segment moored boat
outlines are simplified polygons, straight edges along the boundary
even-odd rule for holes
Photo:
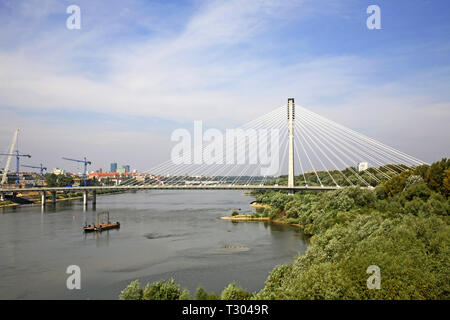
[[[96,224],[92,225],[87,225],[83,227],[84,232],[88,232],[101,231],[99,232],[106,230],[120,228],[120,223],[118,222],[113,223],[109,221],[109,210],[105,212],[97,213],[96,222]],[[101,223],[99,221],[99,217],[104,214],[107,215],[107,222]]]

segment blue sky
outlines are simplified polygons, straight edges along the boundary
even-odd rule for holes
[[[0,7],[0,150],[7,150],[15,127],[21,128],[20,148],[33,156],[30,162],[45,163],[50,167],[69,166],[61,160],[61,156],[88,157],[94,162],[94,168],[107,168],[112,161],[145,170],[169,158],[170,132],[179,127],[190,127],[193,120],[203,120],[207,126],[222,128],[235,127],[284,104],[288,97],[295,97],[296,103],[401,150],[429,162],[448,155],[450,110],[450,3],[446,1],[411,0],[407,1],[365,0],[329,1],[322,0],[262,1],[110,1],[2,0]],[[81,30],[66,29],[66,7],[76,3],[81,9]],[[371,3],[381,7],[381,30],[368,30],[366,9]]]

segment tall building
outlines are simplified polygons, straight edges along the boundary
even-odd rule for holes
[[[359,162],[357,168],[359,172],[361,172],[368,169],[368,162]]]
[[[110,166],[110,172],[117,172],[117,163],[111,163]]]
[[[58,175],[63,175],[65,174],[65,170],[63,169],[56,168],[53,170],[53,174]]]
[[[128,165],[124,165],[123,168],[124,168],[126,173],[129,173],[130,171],[130,166]]]

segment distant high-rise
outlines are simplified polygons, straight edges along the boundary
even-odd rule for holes
[[[130,166],[128,165],[124,165],[123,168],[124,168],[126,173],[129,173],[130,171]]]
[[[63,175],[65,174],[65,170],[63,169],[56,168],[53,170],[53,174],[58,175]]]
[[[368,169],[369,165],[368,167],[368,162],[359,162],[357,168],[359,172],[361,172]]]
[[[117,163],[111,163],[110,166],[110,172],[117,172]]]

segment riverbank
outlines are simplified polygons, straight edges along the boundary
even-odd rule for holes
[[[9,200],[1,202],[0,203],[0,209],[2,208],[15,207],[30,206],[37,205],[37,204],[41,205],[41,198],[38,196],[35,197],[25,198],[33,203],[22,204],[20,203],[15,203]],[[80,196],[64,197],[57,198],[59,197],[57,197],[56,202],[68,201],[75,200],[79,200],[84,198],[81,194]],[[116,194],[122,194],[130,191],[114,191],[112,192],[104,191],[101,193],[97,192],[97,196],[100,196]],[[92,196],[89,196],[88,199],[92,199]],[[63,194],[59,194],[57,195],[61,196]],[[51,200],[48,197],[47,200]]]
[[[239,214],[241,215],[231,216],[226,216],[219,218],[223,220],[238,221],[270,221],[269,218],[270,217],[255,217],[254,215],[250,214]]]
[[[221,217],[220,220],[237,221],[235,222],[242,221],[263,221],[275,223],[280,224],[288,225],[303,229],[303,225],[290,221],[286,220],[284,217],[272,218],[267,214],[258,214],[257,211],[261,212],[268,211],[272,210],[272,207],[268,204],[260,203],[255,201],[250,204],[252,208],[256,209],[257,212],[252,214],[241,214]],[[248,193],[244,195],[249,195]]]
[[[357,186],[322,192],[299,192],[291,195],[281,192],[254,192],[256,214],[239,215],[236,210],[228,220],[244,221],[263,214],[269,222],[280,223],[300,227],[306,236],[314,237],[305,253],[300,253],[291,263],[277,266],[269,275],[262,290],[250,293],[231,283],[220,295],[220,299],[230,299],[230,291],[234,299],[270,299],[293,300],[318,299],[331,300],[448,300],[450,296],[450,284],[448,277],[450,250],[449,242],[450,238],[450,160],[443,159],[438,162],[409,169],[380,184],[373,189],[364,189]],[[153,299],[145,296],[135,297],[140,290],[137,283],[133,283],[122,292],[121,299]],[[380,289],[370,290],[370,279],[380,280]],[[199,296],[196,292],[195,299],[205,299],[205,293]],[[186,298],[181,294],[173,299]]]
[[[258,201],[271,205],[269,216],[278,221],[292,225],[296,224],[302,228],[306,235],[314,237],[306,253],[299,256],[292,263],[275,268],[267,280],[265,288],[256,295],[257,299],[345,299],[448,299],[450,290],[448,279],[450,224],[450,203],[448,198],[449,188],[445,184],[445,173],[448,173],[450,162],[444,159],[440,163],[416,168],[394,177],[370,191],[355,187],[321,193],[298,193],[292,197],[279,193],[267,193],[256,195]],[[365,271],[371,265],[380,267],[382,276],[380,290],[367,290],[365,285],[368,276]]]
[[[299,228],[303,230],[304,229],[302,225],[300,224],[290,222],[280,219],[270,219],[270,217],[255,217],[254,215],[250,214],[240,214],[242,215],[232,216],[226,216],[219,218],[222,220],[226,220],[236,222],[252,221],[256,222],[260,222],[262,221],[271,223],[278,224],[288,225],[294,227]],[[310,242],[313,237],[314,236],[311,236],[307,237],[308,242]]]
[[[259,209],[263,210],[264,209],[271,209],[270,205],[266,204],[264,204],[256,202],[253,202],[249,205],[253,208],[257,210]]]
[[[21,206],[21,204],[15,203],[10,203],[9,202],[10,201],[3,201],[1,202],[0,203],[0,208],[4,208],[13,207]],[[7,203],[5,202],[7,202],[9,203]],[[2,204],[3,203],[5,204]]]

